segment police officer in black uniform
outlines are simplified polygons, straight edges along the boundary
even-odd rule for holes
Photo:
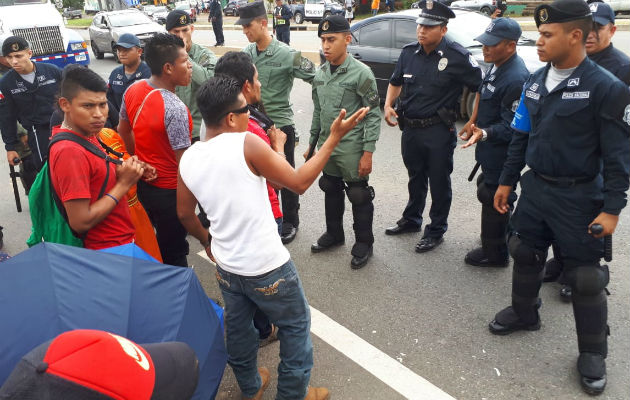
[[[493,334],[504,335],[519,330],[538,330],[540,326],[538,293],[541,285],[547,252],[552,240],[556,242],[565,266],[565,275],[573,291],[573,304],[579,352],[577,367],[583,389],[590,394],[602,394],[606,384],[605,359],[607,355],[607,302],[605,290],[609,280],[608,268],[598,263],[603,254],[602,237],[614,233],[618,220],[618,215],[625,206],[630,176],[630,92],[627,86],[587,58],[584,41],[593,25],[589,6],[582,0],[556,0],[551,4],[538,6],[534,14],[540,35],[537,43],[539,58],[550,63],[534,73],[526,83],[512,125],[515,130],[495,197],[495,208],[502,213],[509,212],[508,197],[526,163],[531,169],[521,176],[521,195],[512,219],[515,234],[509,239],[509,248],[514,261],[512,292],[512,305],[499,312],[488,326]],[[601,235],[591,232],[593,223],[604,227]]]
[[[210,4],[209,15],[209,21],[211,22],[216,41],[215,46],[223,46],[225,41],[223,31],[223,14],[220,0],[212,0]]]
[[[13,69],[5,74],[0,81],[0,128],[7,153],[8,162],[15,166],[14,159],[18,156],[15,150],[18,141],[17,132],[17,121],[28,131],[28,144],[33,154],[30,159],[33,169],[39,171],[47,158],[50,129],[49,123],[52,113],[61,78],[61,70],[54,65],[45,63],[36,63],[31,61],[32,52],[27,41],[19,36],[10,36],[2,43],[2,53],[11,65]]]
[[[586,52],[590,59],[602,67],[609,71],[627,85],[630,85],[630,58],[621,51],[613,47],[611,39],[616,30],[614,10],[608,4],[597,1],[591,2],[589,6],[593,15],[593,29],[589,35],[586,42]],[[554,257],[549,260],[545,266],[545,276],[544,281],[557,281],[563,285],[560,291],[560,297],[570,303],[572,291],[570,286],[566,284],[564,276],[561,275],[563,268],[561,258],[556,250],[557,246],[553,245]]]
[[[386,234],[391,235],[419,231],[422,224],[422,215],[425,205],[429,181],[432,200],[430,213],[431,223],[425,227],[424,235],[416,247],[416,252],[427,252],[440,244],[447,229],[447,221],[452,198],[450,177],[453,167],[453,152],[456,145],[456,134],[454,124],[463,85],[476,93],[481,83],[481,70],[472,55],[461,45],[444,37],[449,19],[455,18],[455,14],[446,6],[436,1],[420,1],[421,12],[417,21],[418,41],[404,46],[388,86],[384,109],[386,122],[391,126],[400,125],[402,132],[402,156],[409,175],[409,200],[401,218],[395,226],[386,229]],[[394,111],[394,103],[400,95],[401,109]]]
[[[285,43],[289,46],[290,38],[290,19],[292,18],[293,14],[290,8],[287,4],[283,4],[283,0],[276,0],[276,7],[274,8],[273,19],[273,26],[276,36],[278,40]]]
[[[512,19],[498,18],[493,20],[482,35],[476,38],[483,46],[484,61],[492,64],[485,76],[476,100],[476,106],[472,116],[460,132],[460,137],[468,142],[461,147],[466,148],[476,144],[475,157],[483,172],[477,181],[477,198],[482,204],[481,227],[481,240],[482,246],[471,251],[465,256],[465,262],[470,265],[484,267],[507,267],[509,260],[506,237],[510,213],[500,214],[493,207],[494,194],[498,186],[500,174],[507,156],[507,151],[513,132],[510,125],[519,102],[523,84],[530,75],[522,59],[516,53],[516,46],[522,32],[518,23]],[[513,192],[509,199],[511,206],[517,197]]]
[[[151,77],[151,72],[149,66],[141,59],[142,49],[140,41],[137,36],[131,33],[123,33],[119,38],[114,47],[114,51],[118,52],[120,61],[123,64],[114,69],[110,74],[108,81],[107,100],[114,105],[115,110],[119,112],[122,105],[123,96],[126,89],[138,80],[147,79]]]

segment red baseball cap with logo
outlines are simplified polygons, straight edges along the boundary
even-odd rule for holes
[[[91,330],[76,330],[64,333],[34,349],[22,358],[0,390],[0,399],[43,400],[106,400],[189,399],[194,394],[198,379],[198,361],[194,352],[186,343],[172,342],[138,345],[123,337],[103,331]]]

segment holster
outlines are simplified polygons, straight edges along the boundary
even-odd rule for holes
[[[443,107],[436,112],[438,116],[439,116],[443,123],[449,127],[453,126],[457,119],[457,113],[454,111]]]
[[[399,127],[401,131],[403,131],[405,127],[405,123],[404,110],[398,105],[397,104],[394,108],[395,111],[398,116],[397,120],[398,122],[398,127]]]

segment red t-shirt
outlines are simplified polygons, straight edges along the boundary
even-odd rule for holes
[[[65,140],[52,145],[49,156],[49,163],[51,179],[54,189],[62,202],[79,199],[90,199],[90,204],[95,202],[106,177],[105,160],[91,153],[79,144]],[[87,232],[84,238],[84,248],[99,249],[117,246],[132,242],[135,236],[135,229],[132,223],[126,197],[122,197],[115,208],[99,223]],[[110,173],[106,188],[106,192],[112,189],[116,182],[116,173],[115,164],[109,163]],[[95,137],[88,138],[73,132],[73,133],[88,140],[100,148],[99,144]],[[56,126],[52,132],[53,136],[60,131],[71,132]]]
[[[159,188],[172,189],[177,189],[177,173],[178,167],[174,151],[188,148],[191,144],[193,124],[191,115],[185,104],[173,93],[165,89],[156,91],[147,97],[150,92],[156,88],[150,85],[146,79],[136,82],[126,90],[120,112],[120,119],[127,120],[132,127],[135,140],[135,153],[139,159],[148,163],[156,168],[158,178],[149,183]],[[144,104],[134,127],[133,122],[144,100]]]
[[[280,208],[279,201],[277,194],[274,188],[267,181],[267,186],[268,194],[274,218],[279,218],[283,216],[282,212]],[[267,144],[271,145],[270,139],[266,133],[259,125],[256,121],[250,118],[248,122],[248,132],[252,133],[258,136],[264,140]]]

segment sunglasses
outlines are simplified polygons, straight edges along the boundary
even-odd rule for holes
[[[223,118],[231,113],[237,114],[241,114],[245,113],[249,111],[249,107],[246,103],[246,105],[238,109],[233,110],[223,113],[219,119],[219,120]]]

